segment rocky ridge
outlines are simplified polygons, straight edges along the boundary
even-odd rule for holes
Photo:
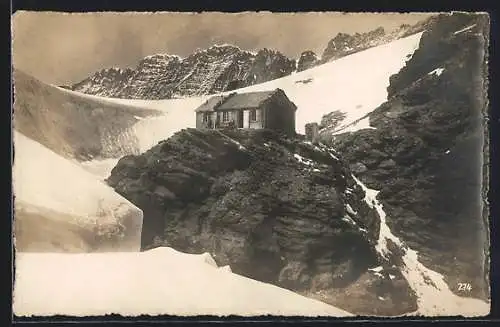
[[[186,96],[194,96],[219,92],[264,82],[291,74],[295,69],[295,61],[287,58],[279,52],[267,49],[263,49],[256,53],[252,53],[231,45],[221,45],[198,51],[183,59],[174,55],[160,54],[144,57],[135,69],[127,69],[111,68],[100,71],[88,78],[70,87],[72,90],[95,95],[120,98],[143,99],[165,99]]]

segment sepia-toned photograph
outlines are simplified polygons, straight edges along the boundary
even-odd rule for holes
[[[12,181],[14,274],[12,307],[15,317],[96,317],[113,314],[124,316],[178,316],[423,317],[484,317],[490,313],[488,175],[488,55],[490,22],[488,14],[469,12],[424,13],[314,12],[288,13],[258,12],[96,12],[78,13],[19,11],[12,15],[13,152]]]

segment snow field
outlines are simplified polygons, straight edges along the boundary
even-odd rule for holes
[[[218,268],[209,254],[196,255],[181,253],[165,246],[141,253],[47,254],[20,253],[17,257],[16,284],[13,303],[14,313],[21,316],[62,314],[73,316],[91,316],[115,313],[126,316],[167,314],[187,316],[202,315],[229,315],[252,316],[256,315],[347,316],[351,314],[316,300],[310,299],[284,289],[231,273],[227,266]]]

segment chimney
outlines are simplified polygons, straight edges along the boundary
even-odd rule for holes
[[[313,143],[317,143],[319,139],[319,128],[318,123],[309,123],[305,125],[306,140],[309,141]]]

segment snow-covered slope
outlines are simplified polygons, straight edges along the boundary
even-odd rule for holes
[[[78,316],[104,315],[114,313],[128,316],[145,314],[150,315],[166,314],[175,315],[230,315],[251,316],[255,315],[350,316],[351,314],[321,302],[301,296],[290,291],[231,273],[226,267],[218,268],[209,254],[195,255],[185,254],[166,247],[161,247],[148,251],[139,253],[89,254],[41,254],[21,253],[16,256],[16,277],[13,300],[13,310],[16,315],[24,316],[35,315],[43,316],[56,314]]]
[[[15,69],[13,73],[15,97],[13,116],[14,129],[48,148],[63,157],[79,160],[114,158],[118,158],[124,155],[137,152],[137,140],[131,131],[131,127],[142,118],[161,114],[161,112],[118,104],[98,98],[85,97],[78,93],[61,92],[59,88],[46,84],[29,75]]]
[[[13,172],[13,191],[15,195],[15,228],[16,248],[21,251],[39,251],[43,249],[51,251],[87,252],[102,251],[139,251],[142,225],[142,211],[95,177],[78,166],[18,132],[14,130],[15,154]]]

